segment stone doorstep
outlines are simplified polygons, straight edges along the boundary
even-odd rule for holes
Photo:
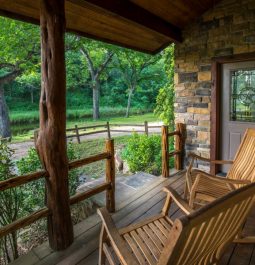
[[[123,202],[124,201],[128,198],[134,193],[145,186],[149,184],[158,177],[144,172],[136,172],[138,173],[128,176],[116,176],[115,189],[115,200],[119,203]],[[83,184],[78,187],[77,192],[83,192],[91,189],[101,184],[105,181],[105,177],[101,177],[101,178],[91,181],[88,182]],[[104,206],[105,204],[105,192],[104,192],[91,197],[91,198],[94,202],[100,206]]]

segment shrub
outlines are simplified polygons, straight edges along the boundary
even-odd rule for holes
[[[127,162],[129,167],[132,172],[141,171],[145,171],[157,175],[161,174],[161,137],[157,135],[153,135],[149,136],[145,135],[141,135],[134,133],[129,139],[127,144],[122,153],[122,158]]]
[[[0,216],[0,227],[7,225],[19,218],[24,214],[22,210],[24,194],[22,193],[21,189],[17,188],[12,188],[0,192],[0,203],[1,207]],[[12,261],[18,257],[18,243],[17,241],[18,235],[17,231],[16,231],[0,239],[0,264],[8,263]],[[0,181],[2,181],[15,177],[14,170],[14,164],[12,161],[12,156],[14,152],[6,143],[0,141]]]
[[[30,148],[27,156],[17,161],[17,167],[20,175],[22,175],[34,172],[42,169],[42,166],[35,148]],[[31,202],[32,200],[34,205],[42,207],[43,206],[43,202],[42,198],[44,198],[45,191],[44,189],[45,183],[44,185],[44,180],[40,180],[29,183],[31,192],[26,196],[31,196],[30,203],[30,208],[31,206]],[[69,172],[69,189],[70,195],[76,194],[75,193],[76,189],[79,183],[79,171],[77,170],[73,170]],[[71,142],[69,142],[67,148],[67,153],[69,161],[76,159],[80,158],[79,157],[76,153],[74,148],[74,144]],[[34,196],[34,194],[36,194],[39,196]]]

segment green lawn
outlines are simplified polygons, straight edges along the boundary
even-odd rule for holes
[[[105,139],[100,138],[102,139],[92,140],[86,140],[84,141],[80,144],[74,144],[74,148],[76,153],[82,158],[90,156],[95,155],[104,151],[105,145]],[[89,179],[94,178],[96,179],[105,175],[105,161],[100,161],[85,166],[81,168],[80,167],[81,174],[83,174],[89,177]],[[129,136],[120,136],[122,137],[118,137],[114,138],[114,145],[116,151],[118,149],[126,143]]]
[[[145,121],[151,122],[155,122],[160,121],[153,113],[147,113],[145,114],[137,115],[133,115],[128,118],[122,117],[109,117],[111,118],[104,117],[97,121],[93,121],[93,119],[82,119],[72,120],[67,122],[67,128],[71,128],[75,126],[73,125],[84,126],[97,125],[99,124],[106,123],[106,121],[110,121],[108,122],[113,123],[119,124],[121,123],[130,124],[141,124]],[[25,123],[27,124],[17,125],[12,125],[13,137],[12,141],[15,142],[27,141],[28,140],[33,136],[33,130],[37,128],[38,128],[39,124],[33,124],[32,128],[30,124]]]
[[[39,122],[39,110],[11,110],[10,112],[10,116],[11,122],[13,125],[18,124],[22,124],[26,123],[30,124],[34,123]],[[92,108],[85,108],[83,109],[67,109],[67,119],[69,120],[90,119],[92,116]],[[124,117],[126,111],[126,107],[114,107],[116,108],[102,106],[101,108],[100,106],[100,111],[102,118],[113,117],[118,117],[122,116]],[[150,109],[145,109],[137,108],[133,107],[135,108],[131,108],[130,113],[131,115],[135,115],[147,113],[153,111]]]

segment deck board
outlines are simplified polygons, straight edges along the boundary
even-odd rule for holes
[[[75,241],[67,250],[58,252],[52,252],[46,243],[38,247],[30,252],[28,256],[21,257],[12,264],[24,264],[28,265],[32,264],[41,265],[48,264],[69,265],[96,265],[98,257],[98,242],[101,223],[100,218],[96,215],[95,214],[74,227]],[[161,191],[164,186],[170,186],[176,190],[179,194],[183,194],[184,184],[184,172],[179,172],[174,177],[166,179],[160,178],[154,183],[146,187],[141,191],[134,194],[128,199],[117,206],[117,212],[113,214],[113,218],[117,226],[118,227],[122,227],[159,213],[164,203],[165,193]],[[221,261],[220,265],[255,265],[255,245],[253,244],[246,245],[232,244],[226,252]],[[252,232],[255,236],[255,228],[254,224],[255,214],[255,210],[248,220],[245,226],[245,232],[251,234]],[[182,212],[178,209],[176,205],[171,205],[169,216],[173,219],[182,215]],[[32,257],[30,262],[29,257]]]

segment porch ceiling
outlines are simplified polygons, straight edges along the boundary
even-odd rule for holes
[[[184,0],[177,0],[175,1],[165,0],[78,0],[66,0],[66,13],[67,31],[76,33],[80,35],[134,49],[150,53],[156,53],[172,42],[181,42],[181,30],[195,19],[200,16],[207,10],[213,7],[214,4],[221,0],[192,0],[188,1]],[[39,0],[0,0],[0,15],[38,24],[40,15],[39,12]]]

